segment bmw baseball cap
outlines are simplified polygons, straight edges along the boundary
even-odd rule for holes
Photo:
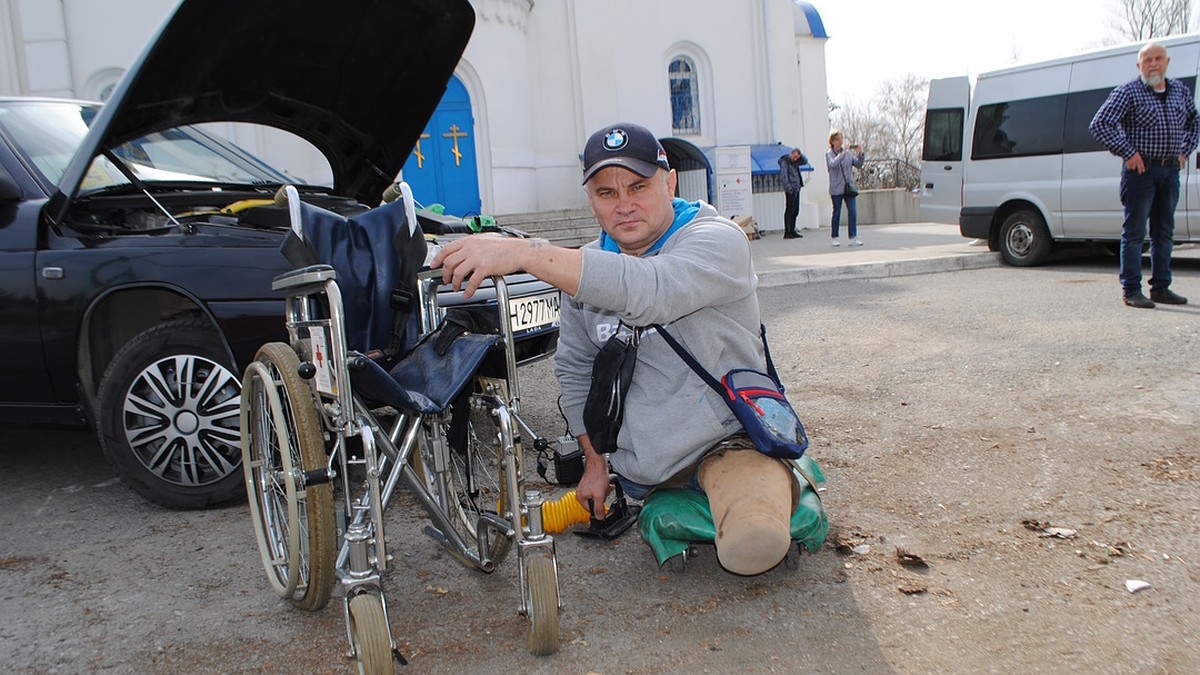
[[[652,132],[640,125],[628,123],[619,123],[607,127],[594,133],[586,143],[583,155],[583,181],[584,185],[597,172],[606,166],[620,166],[647,178],[655,174],[659,168],[668,170],[671,168],[664,149]]]

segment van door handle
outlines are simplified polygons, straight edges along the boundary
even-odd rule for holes
[[[932,183],[926,183],[925,186],[926,189],[932,189],[934,188],[934,184]]]
[[[952,170],[952,166],[950,165],[946,165],[942,168],[946,171],[950,171]]]

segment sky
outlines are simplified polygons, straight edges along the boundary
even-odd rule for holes
[[[882,81],[903,79],[909,72],[928,79],[964,75],[974,77],[983,72],[1012,65],[1055,58],[1122,42],[1114,26],[1114,0],[1009,0],[983,3],[972,0],[810,0],[821,16],[829,39],[826,44],[828,90],[832,102],[855,101],[861,103],[871,100]],[[1130,62],[1130,75],[1136,71]]]

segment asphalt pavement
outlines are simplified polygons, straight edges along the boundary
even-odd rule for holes
[[[957,225],[922,222],[860,226],[859,233],[863,246],[850,246],[844,229],[840,247],[832,247],[829,229],[801,229],[802,238],[784,240],[781,233],[772,233],[750,242],[760,287],[766,287],[834,280],[881,278],[1000,266],[1002,262],[999,252],[990,252],[984,242],[963,238]]]

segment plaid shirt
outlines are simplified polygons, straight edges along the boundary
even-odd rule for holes
[[[1165,102],[1136,77],[1114,89],[1095,115],[1089,126],[1091,132],[1109,151],[1127,161],[1138,151],[1144,159],[1168,159],[1193,153],[1200,142],[1200,122],[1191,92],[1180,82],[1168,79]]]

